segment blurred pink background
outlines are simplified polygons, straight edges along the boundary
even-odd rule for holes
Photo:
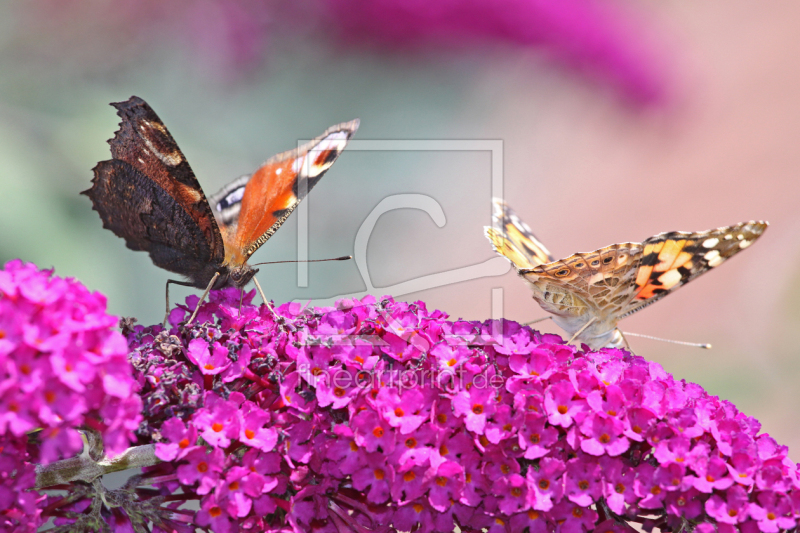
[[[556,257],[671,230],[699,231],[751,219],[767,219],[772,226],[755,245],[723,266],[622,323],[622,330],[714,345],[709,351],[631,338],[634,350],[680,377],[698,383],[753,416],[799,461],[800,352],[794,333],[800,328],[800,208],[800,5],[791,1],[623,2],[569,2],[554,10],[541,1],[472,2],[468,12],[454,2],[324,0],[289,3],[210,0],[172,3],[99,0],[91,3],[36,1],[0,7],[0,177],[4,192],[0,260],[18,257],[75,277],[108,295],[110,311],[149,323],[160,320],[166,274],[106,230],[79,191],[87,188],[95,162],[109,157],[107,144],[119,121],[107,103],[136,94],[146,99],[169,127],[208,193],[281,151],[337,122],[360,117],[362,126],[355,139],[502,139],[505,197]],[[420,276],[474,265],[494,256],[481,228],[491,222],[490,160],[487,152],[347,152],[309,198],[309,254],[317,258],[352,253],[355,233],[374,207],[389,194],[417,193],[432,196],[443,208],[448,222],[440,229],[420,210],[388,212],[379,221],[369,241],[368,262],[374,285],[389,286]],[[401,296],[424,301],[456,318],[488,319],[492,288],[504,287],[505,316],[523,322],[544,316],[521,281],[510,273]],[[360,275],[352,264],[311,266],[308,287],[297,287],[296,267],[280,265],[258,276],[274,301],[319,298],[364,290]],[[292,258],[297,246],[297,221],[291,220],[254,258],[261,261]]]

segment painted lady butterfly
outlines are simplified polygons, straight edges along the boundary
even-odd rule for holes
[[[493,227],[485,227],[486,234],[497,253],[509,259],[533,290],[533,297],[545,311],[553,314],[553,321],[577,340],[595,349],[603,347],[620,347],[626,343],[617,325],[618,321],[648,306],[751,245],[767,228],[768,222],[752,221],[696,233],[668,232],[653,236],[640,243],[623,243],[611,245],[589,253],[578,253],[560,260],[554,260],[548,251],[536,238],[528,226],[501,199],[494,199]]]

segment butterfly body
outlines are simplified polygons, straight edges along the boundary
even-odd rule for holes
[[[208,200],[187,161],[161,120],[144,100],[135,96],[126,101],[113,104],[122,120],[119,129],[110,141],[112,159],[100,162],[95,168],[91,188],[81,193],[89,196],[105,227],[124,239],[128,248],[148,252],[155,265],[186,277],[189,285],[199,288],[243,287],[252,280],[257,270],[247,263],[251,255],[272,236],[337,158],[358,126],[358,120],[328,128],[323,135],[300,147],[270,158],[252,175],[240,177]]]
[[[555,261],[530,230],[502,200],[496,199],[494,203],[493,227],[486,228],[486,234],[497,252],[509,259],[533,291],[533,297],[544,310],[554,315],[553,320],[568,333],[593,348],[622,346],[625,341],[617,326],[618,321],[653,303],[749,246],[767,228],[767,223],[752,221],[701,232],[669,232],[653,236],[640,243],[623,243],[611,245],[589,253],[580,253]]]
[[[560,261],[552,262],[530,269],[519,270],[533,291],[533,297],[542,308],[552,314],[554,322],[572,336],[583,328],[581,339],[589,345],[619,345],[623,341],[616,328],[618,317],[618,306],[627,299],[626,288],[632,280],[636,269],[631,269],[631,258],[641,252],[641,247],[633,243],[623,243],[610,246],[592,253],[579,253]],[[562,275],[564,268],[569,269],[569,274]]]

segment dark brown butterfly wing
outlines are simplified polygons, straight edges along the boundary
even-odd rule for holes
[[[131,97],[128,101],[114,104],[122,120],[120,128],[110,142],[113,159],[101,162],[94,168],[93,186],[82,194],[89,196],[103,221],[103,225],[125,240],[129,248],[148,252],[157,266],[190,278],[197,287],[204,287],[225,259],[225,252],[222,237],[203,192],[189,165],[171,135],[153,110],[139,97]]]

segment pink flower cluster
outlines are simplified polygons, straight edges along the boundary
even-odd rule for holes
[[[34,463],[48,463],[56,459],[74,456],[82,450],[82,439],[76,428],[88,427],[103,435],[106,451],[113,454],[128,447],[141,417],[141,405],[127,357],[128,350],[125,339],[115,328],[119,319],[107,314],[105,298],[97,293],[91,293],[77,281],[53,276],[51,272],[14,259],[0,271],[0,527],[35,528],[38,514],[35,503],[41,499],[35,492],[25,492],[35,484]],[[27,446],[34,441],[38,446]]]
[[[384,300],[340,301],[335,308],[314,309],[288,303],[277,309],[279,318],[246,302],[240,311],[237,291],[214,292],[191,328],[178,327],[197,300],[172,312],[170,333],[158,326],[126,328],[145,406],[140,438],[158,441],[156,455],[165,462],[147,470],[142,479],[160,489],[159,531],[192,531],[197,525],[215,531],[369,532],[374,531],[451,532],[456,524],[464,531],[563,533],[632,531],[631,523],[668,532],[697,527],[704,533],[773,533],[794,528],[800,515],[800,483],[797,466],[787,458],[787,449],[759,430],[759,423],[696,385],[674,379],[657,364],[614,348],[594,352],[563,344],[563,339],[506,321],[448,321],[441,311],[428,311],[424,304]],[[199,500],[199,512],[181,508],[189,500]]]

